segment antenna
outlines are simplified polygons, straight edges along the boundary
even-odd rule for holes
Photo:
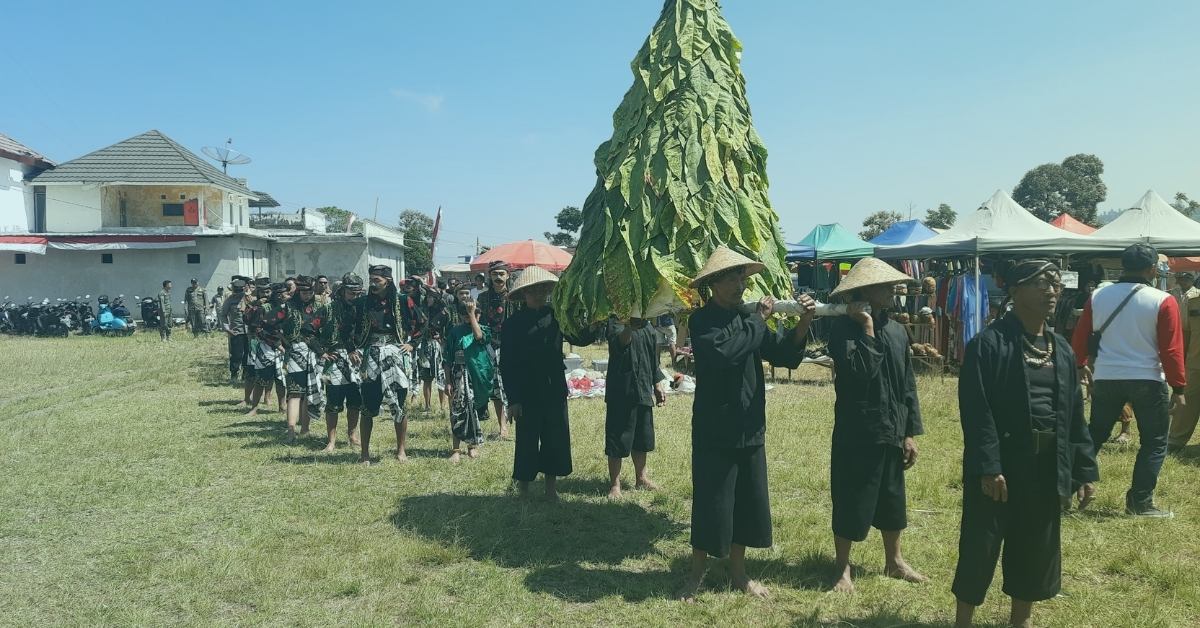
[[[224,146],[206,146],[202,148],[202,152],[210,158],[222,164],[223,173],[227,174],[227,166],[231,164],[236,165],[242,165],[250,163],[252,161],[250,157],[232,148],[232,139],[228,138]]]

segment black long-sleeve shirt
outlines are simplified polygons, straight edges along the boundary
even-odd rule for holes
[[[691,315],[689,327],[695,357],[696,391],[693,407],[692,431],[693,447],[726,448],[739,448],[763,445],[765,437],[765,384],[762,363],[763,358],[779,367],[794,368],[802,363],[806,341],[797,342],[779,332],[772,332],[757,313],[743,314],[731,309],[725,309],[711,301]]]
[[[848,316],[840,316],[832,321],[828,346],[829,354],[834,361],[836,398],[833,443],[848,445],[872,445],[879,444],[900,446],[905,438],[922,434],[923,427],[912,363],[908,354],[909,342],[906,329],[882,315],[875,319],[874,337],[866,335],[862,326]]]
[[[658,364],[657,345],[657,333],[649,323],[638,329],[632,330],[630,344],[621,344],[620,336],[626,329],[625,325],[615,320],[608,323],[607,332],[609,359],[607,368],[605,400],[609,405],[632,406],[654,406],[654,386],[665,378]]]
[[[1010,314],[993,323],[968,344],[960,373],[959,398],[961,425],[964,436],[963,472],[964,481],[975,481],[982,475],[1027,475],[1034,462],[1034,441],[1029,392],[1021,339],[1023,327],[1015,315]],[[1058,334],[1052,334],[1055,347],[1054,366],[1056,378],[1055,430],[1057,434],[1057,489],[1060,496],[1068,496],[1077,485],[1098,480],[1099,474],[1093,446],[1084,417],[1084,404],[1075,355],[1068,342]]]
[[[500,354],[500,367],[504,388],[509,404],[526,404],[565,400],[568,392],[566,382],[562,348],[564,337],[550,307],[545,307],[538,310],[520,309],[503,323],[503,348]],[[595,339],[592,331],[586,331],[575,337],[567,337],[571,344],[581,346],[591,345]]]

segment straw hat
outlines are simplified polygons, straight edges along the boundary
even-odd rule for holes
[[[913,278],[897,270],[882,260],[872,257],[862,259],[853,266],[845,278],[830,294],[831,298],[860,288],[882,284],[915,283]]]
[[[761,272],[766,266],[742,255],[722,245],[717,248],[710,256],[704,266],[694,279],[690,282],[689,286],[696,289],[707,279],[713,275],[732,268],[744,267],[744,276],[749,276]]]
[[[544,283],[556,283],[559,281],[557,277],[549,271],[537,266],[528,266],[522,272],[520,276],[509,290],[510,297],[514,295],[521,290],[536,285]]]

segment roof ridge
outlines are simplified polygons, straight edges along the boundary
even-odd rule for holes
[[[238,187],[246,187],[235,179],[222,172],[216,170],[214,166],[210,164],[168,136],[155,129],[150,131],[157,134],[177,152],[180,156],[191,164],[207,179],[215,185],[228,186],[232,184]],[[221,181],[213,175],[222,179],[226,179],[229,181]]]

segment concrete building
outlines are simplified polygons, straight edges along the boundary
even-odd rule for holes
[[[267,195],[250,191],[243,180],[233,179],[158,131],[153,130],[54,167],[32,168],[23,181],[24,221],[16,221],[16,209],[4,209],[8,229],[0,235],[0,296],[9,299],[73,297],[86,294],[156,295],[164,278],[174,282],[179,299],[193,276],[212,294],[235,274],[267,273],[276,281],[290,275],[323,273],[333,277],[352,270],[365,277],[369,264],[390,263],[403,276],[403,232],[364,220],[360,231],[347,234],[326,234],[324,218],[319,212],[301,210],[298,224],[266,229],[251,225],[251,206],[278,205]]]
[[[0,133],[0,234],[14,234],[27,233],[33,221],[34,204],[32,188],[26,184],[26,179],[54,166],[53,162],[9,136]]]

